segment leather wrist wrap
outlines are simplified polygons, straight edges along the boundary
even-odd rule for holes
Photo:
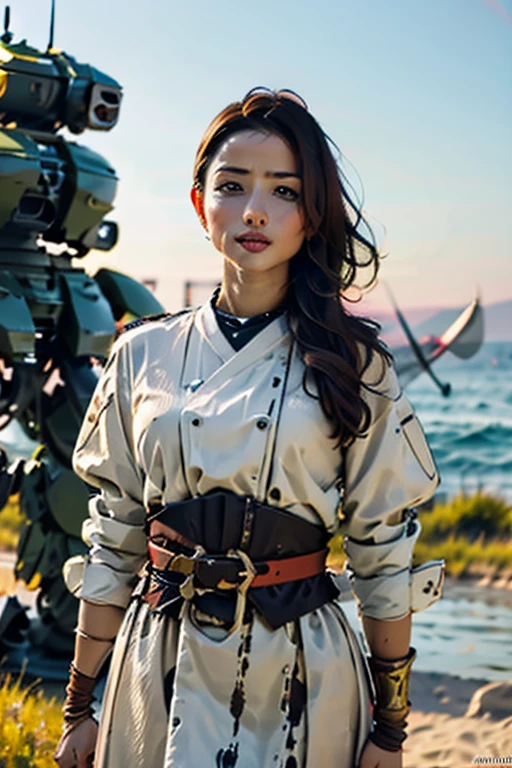
[[[410,703],[408,699],[409,681],[412,664],[416,656],[415,648],[411,648],[407,656],[396,660],[386,660],[372,657],[369,661],[376,692],[376,702],[374,710],[375,727],[369,738],[378,746],[389,751],[400,751],[406,736],[407,717],[410,709]]]
[[[93,693],[96,683],[96,678],[92,678],[82,673],[71,663],[70,670],[70,679],[66,691],[66,697],[63,708],[65,727],[65,732],[69,732],[83,721],[93,717],[92,703],[94,700]]]

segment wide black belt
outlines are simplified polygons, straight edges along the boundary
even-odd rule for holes
[[[325,549],[329,538],[326,530],[280,508],[264,504],[251,497],[243,497],[227,491],[217,491],[150,511],[147,528],[152,551],[150,573],[150,586],[145,595],[145,600],[157,610],[163,605],[172,616],[180,610],[183,596],[193,600],[203,612],[213,611],[225,617],[232,611],[236,597],[228,595],[221,585],[230,580],[235,563],[234,552],[249,562],[275,561],[282,558],[283,565],[287,560],[305,557],[304,564],[316,562]],[[309,569],[312,575],[266,586],[256,586],[248,591],[247,599],[273,629],[319,607],[337,596],[338,591],[330,577],[321,568]],[[192,577],[167,568],[173,557],[179,557],[175,564],[188,566],[200,548],[203,557],[212,561],[211,573],[216,572],[211,594],[194,595]],[[225,579],[220,569],[224,563],[226,567]],[[191,567],[190,573],[199,573],[200,569]]]
[[[211,554],[225,554],[231,549],[240,549],[248,553],[251,558],[260,560],[304,554],[324,549],[330,536],[323,526],[313,524],[278,507],[264,504],[249,496],[242,496],[226,491],[215,491],[208,494],[157,508],[151,508],[147,523],[149,534],[158,529],[152,523],[159,523],[169,527],[186,539],[202,546]]]

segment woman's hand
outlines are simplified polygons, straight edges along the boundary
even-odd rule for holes
[[[358,768],[402,768],[402,751],[392,752],[382,749],[369,740],[368,740],[363,751]]]
[[[94,753],[97,738],[98,726],[94,719],[88,718],[82,722],[75,728],[63,736],[57,748],[54,758],[60,768],[89,768],[93,765]]]

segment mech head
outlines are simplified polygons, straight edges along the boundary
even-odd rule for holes
[[[52,0],[52,14],[48,47],[45,53],[29,46],[25,40],[17,44],[12,43],[9,6],[5,13],[4,33],[0,37],[0,177],[2,181],[0,193],[0,253],[6,258],[21,258],[20,252],[39,250],[39,237],[48,243],[66,245],[82,258],[91,248],[108,250],[116,244],[118,233],[117,223],[104,220],[113,207],[117,183],[115,171],[103,157],[83,146],[68,141],[56,131],[64,127],[77,134],[88,128],[95,130],[109,130],[117,123],[122,90],[117,82],[87,64],[80,64],[70,56],[53,49],[53,36],[55,1]]]
[[[8,5],[5,10],[4,33],[0,37],[0,125],[25,130],[34,130],[54,133],[65,126],[73,133],[78,134],[89,128],[93,130],[111,130],[118,121],[122,91],[118,82],[88,64],[80,64],[70,55],[53,48],[54,7],[55,0],[52,0],[52,13],[50,35],[47,51],[43,52],[27,44],[26,40],[12,44],[13,34],[9,29],[10,10]]]

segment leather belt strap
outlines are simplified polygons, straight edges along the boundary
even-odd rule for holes
[[[181,554],[176,554],[148,540],[148,549],[151,563],[159,570],[176,572],[188,576],[194,575],[194,580],[199,587],[204,586],[208,588],[233,589],[237,587],[246,575],[243,561],[237,555],[221,555],[215,556],[203,555],[192,557]],[[309,554],[252,563],[256,570],[256,574],[249,588],[267,587],[312,577],[324,571],[328,549],[324,549]],[[213,582],[208,576],[209,570],[212,574]]]
[[[305,555],[266,561],[262,563],[270,568],[267,573],[260,575],[256,575],[251,584],[251,588],[264,587],[270,586],[312,577],[324,571],[326,558],[328,553],[328,549],[324,549],[319,551]]]

